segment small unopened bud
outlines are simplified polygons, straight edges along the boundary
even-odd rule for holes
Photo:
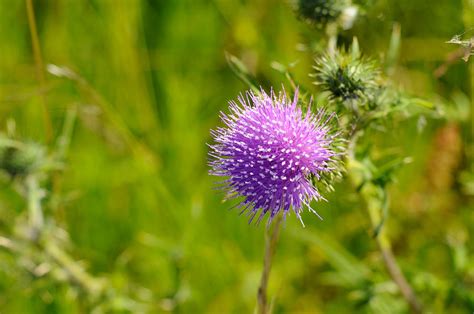
[[[34,171],[39,168],[46,156],[45,148],[37,143],[24,143],[8,140],[2,140],[0,143],[0,169],[12,177],[26,175]]]

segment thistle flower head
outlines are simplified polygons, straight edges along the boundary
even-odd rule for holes
[[[336,153],[330,148],[334,138],[328,124],[330,119],[322,110],[315,114],[308,110],[304,115],[298,104],[297,92],[293,100],[289,99],[284,92],[277,96],[273,92],[269,95],[262,91],[259,96],[247,91],[247,97],[239,96],[238,103],[230,101],[230,114],[220,114],[225,126],[211,131],[216,144],[210,146],[211,174],[226,177],[224,184],[228,198],[243,197],[243,201],[238,206],[242,208],[242,212],[248,211],[251,217],[250,221],[260,212],[258,222],[269,212],[269,223],[275,215],[281,212],[285,215],[292,209],[300,220],[302,208],[306,205],[311,210],[308,203],[313,199],[323,199],[318,190],[311,182],[310,175],[319,179],[324,173],[332,171],[331,164]]]
[[[334,100],[340,100],[344,101],[358,99],[362,97],[371,97],[370,93],[374,91],[378,85],[377,81],[379,77],[379,72],[374,62],[349,54],[341,53],[337,53],[333,56],[325,55],[316,60],[315,71],[314,77],[316,78],[315,84],[321,86],[323,90],[330,92],[330,97]]]

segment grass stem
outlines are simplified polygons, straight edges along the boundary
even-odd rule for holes
[[[36,71],[37,78],[40,86],[40,90],[44,91],[46,85],[43,62],[40,46],[38,34],[36,24],[33,2],[32,0],[26,0],[26,7],[28,19],[28,23],[30,32]],[[49,113],[46,102],[46,97],[44,92],[40,93],[43,115],[43,122],[45,130],[46,143],[49,143],[52,139],[53,132],[51,119]]]

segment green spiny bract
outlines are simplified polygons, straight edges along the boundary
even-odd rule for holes
[[[342,101],[365,99],[370,100],[376,92],[380,79],[380,72],[374,62],[360,57],[355,57],[349,54],[337,53],[333,56],[325,55],[316,60],[316,64],[313,68],[317,71],[314,75],[315,79],[315,84],[321,86],[322,90],[330,92],[330,99]]]
[[[315,71],[312,75],[315,79],[314,83],[324,91],[328,104],[334,106],[333,110],[338,114],[340,125],[348,128],[348,130],[363,129],[367,127],[384,128],[392,117],[398,116],[409,116],[422,107],[431,108],[418,99],[410,97],[392,86],[384,78],[376,62],[370,59],[362,58],[358,51],[357,46],[353,46],[351,53],[337,51],[332,55],[324,55],[316,60]]]

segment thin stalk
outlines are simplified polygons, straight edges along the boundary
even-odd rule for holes
[[[470,82],[471,106],[471,135],[474,134],[474,62],[471,56],[470,63]],[[474,19],[474,0],[470,0],[467,4],[466,1],[464,7],[465,12],[470,12],[469,18]],[[471,52],[474,52],[474,47],[471,47]],[[465,21],[465,25],[469,24],[467,23],[469,22]]]
[[[57,150],[60,160],[64,160],[67,156],[69,149],[76,119],[77,115],[77,108],[75,104],[67,110],[61,135],[58,137],[57,144]]]
[[[383,243],[387,242],[382,239],[377,239],[377,242],[382,254],[382,255],[386,268],[393,280],[398,286],[402,294],[405,299],[409,304],[411,308],[414,313],[422,313],[422,307],[409,283],[406,279],[402,271],[397,263],[396,259],[390,246],[385,247]]]
[[[33,235],[36,239],[42,229],[44,221],[43,214],[41,206],[42,192],[39,186],[37,177],[34,175],[29,175],[26,179],[27,196],[28,206],[29,220],[34,234]]]
[[[28,21],[29,28],[30,32],[33,51],[35,62],[37,79],[39,80],[40,90],[44,91],[46,83],[45,84],[45,79],[43,61],[40,46],[35,17],[34,8],[32,0],[26,0],[26,6]],[[42,106],[44,129],[45,127],[46,142],[49,143],[52,139],[52,124],[46,102],[46,97],[44,92],[40,93]]]
[[[398,264],[391,248],[391,244],[384,227],[380,228],[380,223],[382,220],[382,206],[380,201],[373,198],[364,191],[361,191],[361,195],[365,203],[366,203],[370,218],[371,225],[374,230],[379,229],[380,231],[375,235],[375,239],[381,253],[386,268],[392,279],[399,288],[401,293],[411,308],[414,313],[421,313],[422,309],[420,304],[412,288],[408,282]]]
[[[61,162],[65,162],[70,147],[71,141],[73,135],[74,127],[77,116],[77,107],[78,106],[74,105],[67,110],[61,134],[58,138],[56,145],[57,157]],[[61,193],[62,183],[61,177],[59,173],[54,173],[52,176],[52,187],[53,195],[58,195]],[[63,204],[60,202],[56,202],[55,206],[53,207],[57,213],[57,214],[62,216],[63,212]]]
[[[281,225],[283,218],[281,214],[278,214],[272,227],[268,227],[266,231],[265,242],[265,253],[264,258],[263,269],[257,296],[258,304],[258,314],[266,314],[270,313],[270,308],[267,301],[267,288],[272,265],[273,256],[274,256],[281,228]]]

